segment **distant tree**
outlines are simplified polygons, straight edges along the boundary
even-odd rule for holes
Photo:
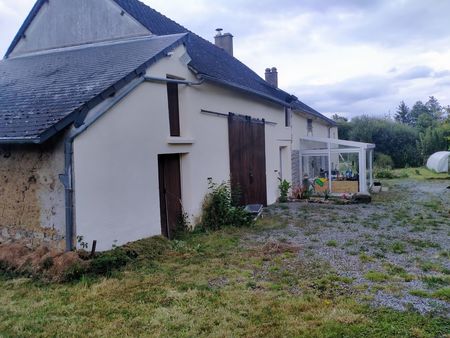
[[[436,152],[441,151],[445,151],[449,149],[450,133],[450,121],[448,121],[430,128],[429,128],[420,134],[420,139],[417,145],[419,151],[424,159],[425,160],[431,155]]]
[[[449,119],[450,115],[450,105],[448,106],[443,108],[444,112],[444,116],[445,114],[444,118]]]
[[[405,124],[410,124],[410,110],[408,106],[406,105],[404,101],[401,101],[401,102],[397,109],[395,117],[395,120],[400,123]]]
[[[419,141],[419,134],[415,128],[407,125],[397,123],[390,119],[384,118],[375,118],[367,116],[363,116],[352,119],[351,124],[352,127],[349,133],[349,140],[372,143],[376,144],[376,152],[390,156],[393,161],[394,167],[399,168],[407,166],[417,166],[423,163],[421,155],[417,150],[417,144]]]
[[[410,120],[408,124],[413,125],[411,126],[416,126],[420,116],[424,114],[431,115],[431,114],[427,106],[421,101],[417,101],[412,108],[410,112]]]
[[[348,122],[348,118],[347,118],[343,116],[337,115],[339,114],[334,114],[332,117],[332,119],[336,122]]]
[[[349,122],[348,118],[341,116],[335,113],[332,117],[333,120],[337,123],[338,127],[338,133],[339,138],[345,140],[349,140],[349,134],[352,128],[352,126],[351,122]]]
[[[433,96],[430,96],[429,99],[425,105],[428,110],[428,112],[434,120],[435,120],[439,121],[443,119],[444,115],[444,109],[440,104],[438,100]]]
[[[444,134],[444,130],[430,128],[420,135],[420,140],[418,144],[418,148],[420,152],[425,161],[429,156],[436,152],[448,150],[448,142]]]
[[[422,133],[426,131],[428,128],[433,127],[436,123],[437,122],[436,119],[434,119],[432,115],[424,113],[424,114],[419,115],[419,116],[416,123],[416,129],[420,132]]]

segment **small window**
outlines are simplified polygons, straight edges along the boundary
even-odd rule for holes
[[[167,83],[168,102],[169,114],[170,136],[175,137],[180,137],[180,129],[179,102],[178,83]]]
[[[308,119],[307,122],[307,135],[309,136],[313,136],[313,121],[312,119]]]
[[[287,127],[291,127],[291,110],[289,108],[285,108],[285,126]]]

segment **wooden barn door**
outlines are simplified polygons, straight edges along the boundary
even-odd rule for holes
[[[159,175],[160,209],[161,213],[161,226],[162,234],[168,238],[172,239],[176,231],[182,215],[181,192],[181,182],[180,159],[180,154],[169,154],[167,155],[158,155]]]
[[[229,130],[230,173],[232,189],[240,191],[241,198],[240,202],[242,205],[255,204],[260,204],[267,205],[266,168],[265,141],[265,124],[264,120],[257,120],[249,117],[232,114],[230,113],[228,118]]]

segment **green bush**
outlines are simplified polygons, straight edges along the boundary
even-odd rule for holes
[[[80,278],[88,272],[86,266],[79,263],[76,263],[71,266],[65,271],[61,280],[59,281],[64,282],[74,282],[80,280]]]
[[[380,179],[392,179],[396,178],[396,176],[392,170],[386,169],[378,169],[376,170],[375,171],[375,178]]]
[[[394,165],[394,161],[392,160],[391,156],[381,153],[377,153],[375,157],[375,167],[382,169],[392,169]]]
[[[166,238],[162,236],[153,237],[140,240],[124,245],[122,248],[125,252],[127,256],[133,260],[146,261],[150,261],[162,256],[171,248],[171,242]]]
[[[205,198],[203,205],[201,225],[203,229],[217,230],[227,226],[235,226],[239,227],[246,226],[250,226],[253,222],[253,216],[249,213],[245,211],[243,207],[238,206],[236,202],[238,200],[235,193],[233,193],[229,183],[216,184],[211,181],[209,183],[209,192]]]
[[[288,197],[289,189],[291,188],[291,184],[286,180],[281,180],[283,179],[279,178],[279,188],[280,194],[279,201],[280,203],[284,203],[288,202]]]
[[[398,173],[392,170],[388,169],[376,169],[375,168],[374,173],[375,178],[380,179],[393,179],[408,178],[409,176],[407,172],[403,171],[399,171]]]
[[[106,275],[111,274],[111,272],[120,268],[124,266],[130,262],[131,258],[123,248],[117,248],[107,252],[101,253],[94,257],[90,263],[90,272],[97,275]]]

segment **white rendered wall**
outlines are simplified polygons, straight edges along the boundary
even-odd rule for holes
[[[277,123],[266,127],[266,153],[268,204],[274,203],[278,196],[278,174],[280,163],[279,146],[291,147],[291,129],[284,126],[284,108],[258,98],[207,83],[197,87],[179,86],[180,107],[181,139],[193,139],[194,144],[176,145],[169,144],[169,126],[166,85],[158,83],[143,83],[74,141],[74,169],[76,230],[77,236],[83,236],[83,241],[90,244],[97,239],[99,251],[110,249],[113,244],[120,245],[133,240],[161,234],[159,198],[158,165],[157,154],[183,153],[181,162],[183,207],[193,221],[199,216],[202,202],[207,191],[208,177],[216,182],[227,181],[229,177],[228,118],[202,114],[201,109],[225,113],[232,112]],[[164,77],[172,75],[195,81],[195,77],[179,59],[185,52],[184,47],[178,47],[172,57],[163,59],[148,70],[148,76]],[[289,161],[283,168],[285,177],[291,176]]]

